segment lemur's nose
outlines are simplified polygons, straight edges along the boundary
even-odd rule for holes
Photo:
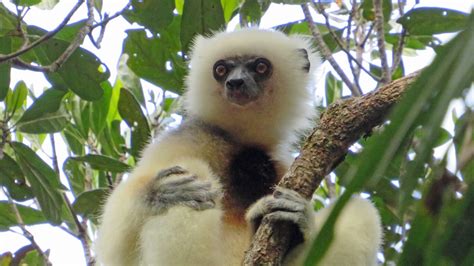
[[[233,90],[238,89],[244,84],[244,80],[239,78],[240,79],[231,79],[226,82],[226,86],[229,90]]]

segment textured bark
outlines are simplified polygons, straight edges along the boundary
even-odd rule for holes
[[[333,103],[321,116],[320,122],[316,130],[307,138],[299,155],[278,185],[282,187],[293,189],[309,200],[322,180],[328,174],[342,161],[349,147],[361,137],[371,132],[372,129],[383,122],[390,109],[401,97],[406,88],[416,79],[419,73],[414,73],[382,87],[378,90],[363,96]],[[244,265],[281,265],[283,256],[287,251],[294,228],[290,224],[281,222],[275,223],[269,221],[264,218],[254,237],[250,247],[244,259]]]

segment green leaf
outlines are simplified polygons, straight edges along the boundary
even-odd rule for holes
[[[209,34],[213,31],[221,30],[225,28],[225,21],[223,9],[219,0],[194,0],[192,1],[185,1],[183,11],[180,34],[181,42],[184,51],[188,51],[191,43],[196,35],[200,35]]]
[[[62,108],[57,111],[53,113],[46,113],[39,117],[37,117],[27,120],[23,119],[17,123],[17,129],[21,132],[33,134],[41,134],[58,132],[64,129],[65,126],[69,123],[70,117],[68,113]]]
[[[90,118],[89,119],[92,131],[97,135],[101,135],[100,134],[106,125],[108,113],[113,92],[113,88],[108,81],[101,83],[102,89],[103,87],[104,94],[100,100],[92,102],[89,111]]]
[[[40,0],[11,0],[11,2],[18,6],[33,6],[38,4],[42,1]]]
[[[119,112],[122,117],[130,128],[132,133],[131,152],[132,155],[138,158],[140,155],[140,153],[148,142],[150,135],[150,130],[148,122],[145,115],[144,115],[140,106],[136,99],[131,92],[126,89],[122,89],[121,92],[119,102]]]
[[[221,0],[221,4],[223,9],[225,21],[227,24],[232,18],[239,6],[239,0]]]
[[[412,191],[417,182],[416,171],[431,159],[431,151],[440,133],[440,126],[450,102],[454,98],[460,96],[462,92],[474,79],[474,53],[470,50],[474,45],[474,14],[470,19],[469,28],[459,34],[442,49],[431,65],[423,71],[416,82],[406,91],[405,95],[390,115],[390,123],[382,133],[369,139],[359,158],[363,158],[349,168],[346,178],[351,181],[342,195],[336,203],[334,208],[314,242],[310,253],[306,261],[306,265],[315,265],[324,255],[332,239],[334,226],[338,215],[353,193],[360,190],[365,184],[379,180],[401,147],[405,139],[409,137],[413,129],[421,125],[426,133],[419,143],[413,165],[408,168],[406,176],[412,178],[411,183],[406,183],[402,193],[401,213],[403,214]],[[420,265],[416,263],[410,265]]]
[[[12,142],[10,146],[14,149],[16,159],[28,181],[31,186],[33,193],[36,197],[43,213],[45,216],[51,223],[56,225],[61,223],[61,210],[63,203],[63,199],[60,190],[63,188],[60,183],[58,175],[41,158],[37,156],[35,152],[25,145],[18,142]]]
[[[141,105],[145,107],[145,99],[142,86],[140,80],[136,75],[127,65],[127,61],[129,57],[127,54],[123,54],[120,58],[118,66],[117,74],[117,78],[122,82],[122,87],[126,88],[131,91],[140,103]]]
[[[86,170],[84,165],[82,162],[75,160],[71,158],[67,158],[64,163],[63,166],[63,171],[67,178],[69,184],[72,190],[72,192],[76,197],[85,190],[85,184]]]
[[[3,101],[7,95],[8,90],[10,85],[10,78],[11,64],[8,62],[2,62],[0,65],[0,101]],[[9,38],[0,38],[0,54],[9,54],[11,51],[11,39]],[[1,24],[1,20],[0,18],[0,22]],[[2,26],[0,23],[0,27]],[[0,30],[1,32],[1,27]]]
[[[98,12],[101,12],[102,10],[103,4],[103,0],[94,0],[94,6]]]
[[[468,14],[458,11],[443,8],[424,7],[411,10],[397,20],[397,22],[403,25],[403,27],[407,29],[410,35],[431,35],[435,34],[459,31],[467,27],[466,26],[468,21]]]
[[[373,0],[364,0],[361,5],[363,11],[362,13],[363,17],[367,20],[372,21],[375,19],[375,13],[374,9]],[[386,22],[390,20],[390,18],[392,9],[392,5],[391,0],[383,0],[382,7],[383,14],[385,23]]]
[[[42,0],[40,4],[35,7],[37,7],[42,9],[46,9],[48,10],[53,9],[55,5],[60,1],[58,0]]]
[[[3,158],[0,161],[0,185],[5,187],[9,193],[9,194],[14,200],[21,201],[27,200],[33,197],[31,189],[26,182],[25,177],[23,173],[17,163],[7,154],[3,154]]]
[[[435,47],[441,44],[440,40],[432,36],[418,35],[408,35],[410,36],[405,36],[404,42],[405,44],[404,48],[408,48],[420,50],[426,49],[427,46],[434,47]],[[396,33],[394,34],[385,34],[385,38],[386,42],[391,44],[393,45],[397,45],[399,41],[400,33]]]
[[[78,21],[67,25],[63,28],[56,34],[54,35],[54,39],[62,40],[68,42],[69,42],[73,41],[80,29],[85,25],[86,21],[86,18],[82,20]]]
[[[101,214],[102,207],[104,204],[106,199],[109,194],[109,189],[96,189],[81,193],[76,199],[73,204],[74,211],[83,217],[88,219],[92,219],[93,221],[97,221]]]
[[[0,231],[6,231],[10,229],[10,227],[18,226],[19,222],[18,222],[12,206],[8,201],[0,201]],[[17,204],[15,204],[25,225],[33,225],[37,224],[46,223],[47,221],[41,212],[35,209]]]
[[[132,9],[126,11],[123,15],[125,19],[131,23],[135,22],[141,25],[155,33],[157,33],[166,28],[172,21],[174,16],[173,11],[175,8],[175,4],[174,0],[132,0]]]
[[[27,254],[22,254],[23,256],[20,261],[19,264],[20,265],[28,265],[43,266],[47,266],[43,257],[39,252],[39,251],[33,248],[26,253]]]
[[[110,157],[102,155],[89,154],[81,157],[71,157],[71,160],[74,160],[87,163],[92,169],[100,170],[102,171],[119,172],[117,173],[125,172],[129,170],[130,170],[130,166],[120,161]]]
[[[169,31],[160,32],[160,36],[155,36],[148,38],[144,30],[127,30],[128,36],[125,41],[124,48],[124,53],[128,53],[129,57],[126,64],[140,77],[164,89],[180,94],[183,92],[183,79],[186,72],[186,66],[184,61],[177,53],[181,51],[181,47],[177,38],[176,34],[179,24],[177,20],[171,26]]]
[[[125,142],[121,135],[120,128],[120,121],[116,120],[112,122],[110,127],[106,126],[102,132],[98,139],[102,149],[102,154],[110,156],[116,158],[118,158],[122,156],[124,152]]]
[[[33,120],[41,117],[49,113],[53,113],[57,112],[60,108],[62,99],[66,93],[65,91],[59,90],[53,88],[47,90],[33,102],[33,103],[23,114],[19,121],[19,123]]]
[[[330,71],[326,76],[326,87],[325,85],[326,93],[326,106],[330,106],[329,105],[342,97],[342,90],[343,86],[342,85],[342,81],[337,79],[336,78]]]
[[[109,76],[108,70],[101,72],[100,68],[102,65],[101,61],[92,53],[79,47],[62,66],[59,70],[53,73],[44,74],[51,84],[58,89],[66,90],[69,89],[85,100],[91,101],[100,99],[103,95],[103,91],[100,85],[101,82],[107,80]],[[54,62],[68,47],[69,43],[65,41],[57,39],[49,39],[32,50],[38,61],[41,65],[48,65]],[[44,34],[44,31],[38,28],[30,27],[29,32],[40,35]]]
[[[84,155],[84,151],[85,152],[83,143],[87,141],[82,137],[81,133],[77,127],[77,126],[71,123],[68,123],[66,127],[64,128],[63,132],[63,136],[67,144],[69,149],[76,155]]]
[[[12,31],[13,32],[17,30],[16,24],[17,26],[17,20],[15,15],[10,11],[0,2],[0,36],[3,36],[12,35]]]
[[[28,89],[24,81],[19,81],[15,86],[15,87],[12,94],[7,94],[6,101],[7,110],[9,113],[13,113],[17,110],[21,109],[25,102],[28,94]]]

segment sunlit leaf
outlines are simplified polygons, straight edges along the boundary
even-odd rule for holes
[[[10,1],[16,5],[21,6],[33,6],[38,4],[42,1],[40,0],[12,0]]]
[[[184,4],[180,33],[181,43],[185,51],[189,50],[191,42],[196,35],[210,34],[213,31],[224,29],[225,25],[224,13],[220,0],[194,0],[192,1],[185,1]]]
[[[226,23],[228,23],[231,19],[235,13],[236,10],[238,9],[240,1],[238,0],[221,0],[222,8],[223,8],[224,16]]]
[[[25,103],[28,93],[28,89],[24,81],[19,81],[15,86],[15,87],[12,94],[7,94],[6,101],[7,110],[10,114],[21,108]]]

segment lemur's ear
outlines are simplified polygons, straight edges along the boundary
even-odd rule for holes
[[[308,53],[306,49],[302,48],[301,49],[297,49],[297,52],[303,56],[303,57],[306,61],[307,62],[303,65],[303,69],[307,71],[305,72],[309,72],[310,68],[310,62],[308,57]]]

